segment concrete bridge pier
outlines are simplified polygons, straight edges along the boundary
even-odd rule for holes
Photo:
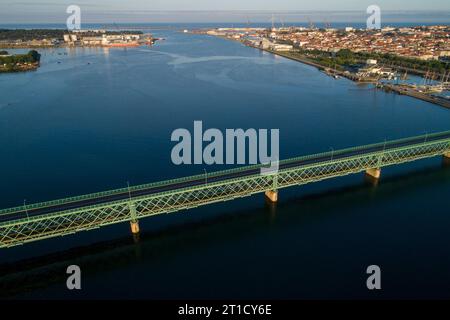
[[[132,234],[135,235],[139,234],[140,230],[139,226],[139,222],[137,218],[136,209],[136,207],[134,203],[130,202],[129,205],[130,212],[131,218],[130,222],[131,230]]]
[[[130,221],[131,231],[133,235],[139,234],[140,230],[139,225],[139,221],[137,220],[133,221]]]
[[[373,168],[366,170],[366,175],[367,175],[373,178],[378,180],[380,178],[381,174],[381,169],[379,168]]]
[[[265,194],[266,198],[271,202],[275,203],[278,202],[278,191],[276,190],[269,190],[271,191],[266,191]]]
[[[444,165],[450,165],[450,152],[446,153],[443,156],[443,161]]]

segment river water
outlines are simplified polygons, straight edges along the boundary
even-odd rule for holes
[[[122,187],[129,181],[133,185],[222,169],[200,165],[176,166],[171,162],[171,132],[179,127],[193,130],[194,120],[202,120],[205,128],[251,128],[280,129],[280,157],[285,158],[450,129],[450,111],[443,108],[407,97],[390,94],[343,79],[336,80],[309,66],[243,46],[239,43],[207,36],[180,33],[174,30],[154,30],[155,36],[166,38],[152,47],[99,49],[91,48],[41,50],[42,65],[37,72],[0,75],[0,208],[42,201]],[[450,217],[448,207],[450,169],[437,158],[383,170],[380,182],[374,186],[360,174],[281,191],[277,206],[266,205],[263,195],[142,220],[140,240],[135,244],[126,223],[0,251],[0,295],[6,297],[47,298],[406,298],[450,298]],[[80,265],[83,277],[83,291],[67,291],[65,268],[72,264]],[[377,293],[366,289],[366,267],[373,264],[381,266],[383,289]]]

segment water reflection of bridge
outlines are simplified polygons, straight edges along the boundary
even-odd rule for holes
[[[206,219],[196,220],[188,223],[176,224],[154,230],[147,230],[140,235],[140,242],[136,243],[126,236],[115,239],[77,247],[51,254],[0,264],[0,298],[11,298],[38,289],[65,282],[67,278],[66,269],[68,265],[83,265],[83,273],[92,276],[119,269],[133,262],[144,263],[169,259],[185,251],[187,246],[196,250],[204,245],[198,241],[200,232],[202,239],[208,239],[208,244],[214,246],[229,240],[244,239],[259,232],[271,224],[273,211],[282,209],[284,218],[282,223],[289,226],[314,224],[336,214],[351,214],[351,211],[338,210],[344,206],[347,210],[349,201],[358,208],[367,202],[368,195],[376,193],[376,199],[381,201],[392,200],[418,190],[423,190],[437,184],[444,185],[450,180],[450,165],[424,167],[416,171],[412,175],[407,172],[384,178],[382,186],[375,188],[363,182],[307,194],[300,198],[290,197],[278,206],[266,205],[264,210],[265,214],[261,214],[261,209],[257,207],[251,210],[235,210]],[[299,211],[306,214],[298,214]]]

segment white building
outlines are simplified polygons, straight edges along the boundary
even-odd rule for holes
[[[273,45],[272,46],[272,50],[277,51],[290,51],[294,48],[293,47],[292,45],[280,44],[275,44]]]

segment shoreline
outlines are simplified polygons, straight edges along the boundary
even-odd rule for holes
[[[302,63],[316,68],[320,71],[326,71],[332,75],[332,74],[341,76],[358,83],[368,83],[368,82],[363,81],[359,81],[358,78],[350,73],[321,65],[317,63],[306,58],[298,57],[294,57],[288,54],[267,49],[257,48],[265,52],[271,53],[288,59]],[[371,83],[373,82],[368,81]]]
[[[3,69],[3,67],[0,67],[0,74],[11,73],[18,73],[34,71],[39,70],[37,69],[41,66],[39,64],[37,65],[22,66],[20,67],[15,69],[9,70]]]
[[[346,78],[355,82],[362,83],[376,83],[376,81],[358,81],[359,78],[355,76],[351,73],[324,66],[306,58],[296,57],[292,56],[285,52],[275,51],[258,47],[253,46],[248,44],[243,41],[229,38],[224,36],[217,35],[212,37],[216,37],[231,41],[240,43],[247,47],[260,50],[261,51],[266,52],[286,58],[295,61],[317,68],[319,71],[328,72],[330,76],[334,75],[338,75]],[[206,35],[208,34],[203,34]]]
[[[385,91],[386,92],[394,92],[400,95],[404,95],[424,101],[443,107],[450,110],[450,101],[446,99],[435,96],[429,95],[409,89],[400,86],[396,86],[391,84],[377,84],[377,88]]]
[[[102,48],[100,49],[109,48],[136,48],[146,46],[150,46],[154,45],[157,41],[162,39],[153,38],[151,43],[146,42],[144,43],[130,44],[108,45],[71,45],[67,44],[49,45],[32,46],[28,45],[12,45],[0,44],[0,49],[14,50],[15,49],[26,49],[30,50],[39,49],[47,49],[80,48]],[[36,71],[40,67],[40,63],[36,64],[28,65],[18,67],[13,69],[7,69],[0,65],[0,74],[13,73],[19,73],[23,72]]]
[[[247,44],[242,41],[236,41],[248,47],[256,49],[286,58],[298,62],[317,68],[319,71],[326,72],[329,76],[338,75],[346,78],[356,83],[371,83],[375,85],[375,88],[383,90],[386,92],[393,92],[398,94],[408,96],[420,100],[448,109],[450,109],[450,100],[445,98],[414,91],[415,90],[405,90],[394,84],[383,84],[378,81],[360,81],[357,77],[350,73],[343,72],[343,71],[327,67],[305,58],[292,56],[287,52],[279,52],[252,46]],[[408,68],[395,66],[397,69],[410,72],[420,76],[426,73],[419,70],[413,70]],[[234,39],[230,39],[226,37],[220,37],[222,38],[234,41]]]
[[[153,45],[156,41],[155,41],[150,44],[147,43],[137,44],[103,45],[69,45],[65,44],[57,45],[20,45],[0,44],[0,49],[48,49],[71,48],[122,48],[126,47],[133,48],[131,47],[149,46]]]

